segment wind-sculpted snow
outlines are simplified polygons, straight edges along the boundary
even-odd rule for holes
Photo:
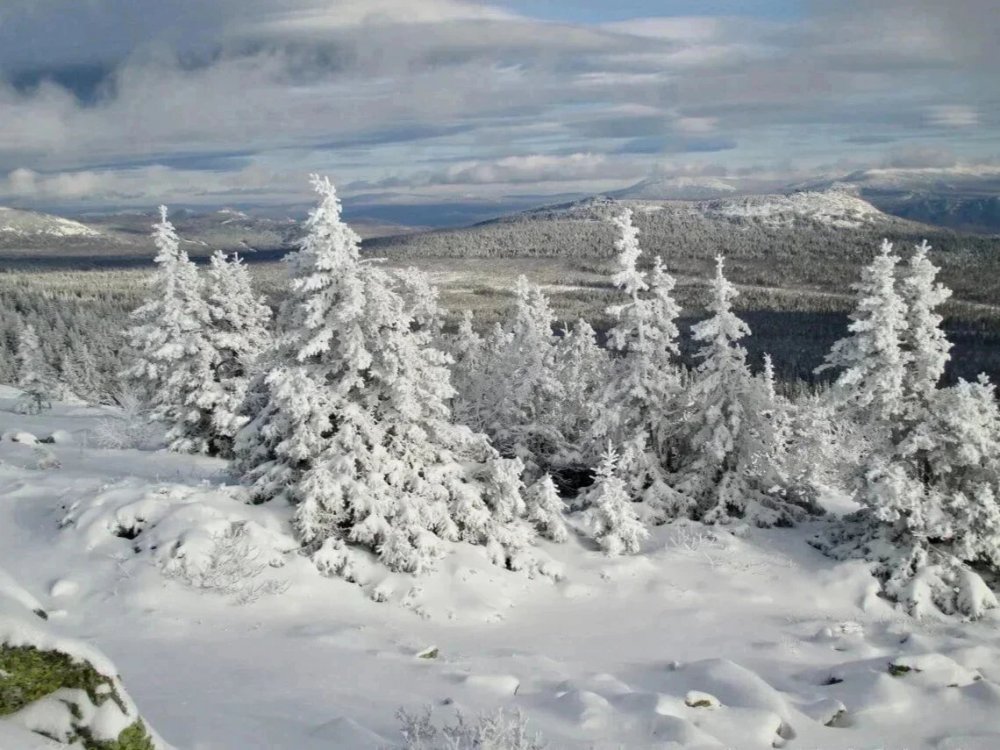
[[[929,613],[919,621],[883,600],[867,562],[828,560],[806,544],[817,523],[798,529],[714,528],[687,521],[653,528],[639,556],[606,558],[571,519],[570,540],[563,545],[540,540],[532,551],[551,560],[550,575],[513,572],[492,565],[481,547],[456,543],[433,572],[419,578],[373,566],[364,586],[324,576],[292,546],[277,509],[244,504],[240,490],[227,484],[224,461],[149,451],[96,449],[86,436],[108,411],[57,403],[41,416],[11,413],[16,391],[0,391],[0,417],[7,431],[44,440],[60,429],[60,441],[42,444],[59,464],[43,470],[26,459],[38,445],[0,440],[0,567],[18,575],[14,596],[18,622],[42,634],[57,630],[110,654],[145,717],[178,747],[254,750],[352,750],[404,747],[396,710],[418,714],[428,705],[437,727],[453,724],[455,716],[522,712],[529,736],[539,731],[551,748],[735,748],[742,750],[881,747],[920,750],[986,750],[1000,743],[1000,618],[994,610],[974,624]],[[171,573],[171,562],[205,563],[235,523],[246,532],[240,543],[257,548],[258,580],[284,584],[261,596],[244,598]],[[0,720],[0,747],[11,750],[60,747]],[[48,623],[30,612],[36,606],[48,613]]]

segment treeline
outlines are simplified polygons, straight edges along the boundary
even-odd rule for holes
[[[129,317],[146,291],[141,284],[88,285],[89,276],[75,273],[73,281],[55,278],[40,282],[8,277],[0,280],[0,383],[17,383],[16,354],[21,333],[28,325],[40,334],[40,355],[61,386],[59,395],[72,395],[97,403],[109,402],[122,385],[121,375],[126,365],[124,331],[128,325]]]

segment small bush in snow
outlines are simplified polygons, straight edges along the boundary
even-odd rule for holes
[[[588,524],[595,539],[606,554],[612,556],[640,552],[642,542],[650,535],[638,516],[625,484],[618,473],[618,454],[610,444],[597,471],[597,479],[586,495]]]
[[[148,410],[135,389],[125,385],[113,394],[114,401],[119,410],[119,414],[106,416],[97,422],[92,433],[93,440],[99,448],[119,450],[128,449],[147,449],[155,446],[159,438],[160,430],[156,424],[151,423]]]
[[[560,497],[550,474],[546,474],[529,488],[525,497],[528,517],[542,536],[556,542],[564,542],[569,538],[564,517],[564,503]]]
[[[503,709],[479,715],[474,722],[469,722],[459,711],[453,723],[438,727],[433,721],[430,707],[414,715],[401,708],[397,713],[405,743],[400,750],[544,750],[547,746],[540,733],[529,733],[527,720],[519,710],[509,711]]]
[[[18,384],[24,393],[16,400],[15,409],[24,414],[39,414],[42,410],[51,408],[51,400],[56,394],[59,387],[51,370],[45,360],[41,348],[41,344],[33,326],[28,325],[23,328],[18,343],[17,357],[18,373]]]
[[[233,596],[236,602],[242,604],[252,603],[264,596],[283,593],[288,587],[287,582],[270,579],[261,581],[261,576],[271,565],[262,559],[262,552],[252,541],[243,523],[233,523],[227,530],[214,538],[212,548],[206,557],[193,560],[183,557],[175,557],[162,567],[164,574],[191,587]]]

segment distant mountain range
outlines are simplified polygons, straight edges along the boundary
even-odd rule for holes
[[[454,228],[468,213],[456,209],[449,228],[430,230],[374,219],[350,219],[351,224],[374,248],[418,254],[459,255],[484,253],[534,255],[567,252],[573,254],[600,255],[607,227],[575,247],[562,247],[566,237],[577,235],[579,227],[569,234],[537,238],[545,246],[516,247],[526,239],[525,232],[503,229],[511,223],[547,221],[547,232],[556,229],[555,222],[594,221],[605,218],[610,206],[633,205],[642,213],[662,212],[658,221],[652,221],[658,235],[678,237],[681,226],[688,241],[702,235],[729,236],[729,228],[743,226],[771,230],[863,229],[890,234],[934,234],[943,229],[983,235],[1000,234],[1000,167],[975,167],[871,169],[795,185],[771,194],[746,193],[747,183],[714,176],[681,176],[652,178],[604,195],[519,211],[463,228]],[[148,235],[157,216],[152,212],[126,212],[70,218],[0,206],[0,260],[44,258],[147,259],[154,253]],[[170,215],[191,256],[208,255],[214,248],[276,258],[292,247],[301,230],[298,222],[290,218],[273,218],[226,208],[211,212],[175,211]],[[438,223],[433,216],[426,223]]]
[[[977,233],[1000,233],[1000,165],[970,167],[885,168],[862,170],[845,175],[819,179],[787,186],[777,192],[792,196],[804,192],[811,193],[835,190],[852,194],[868,202],[883,212],[899,217],[936,226]],[[706,176],[680,176],[665,178],[651,178],[624,189],[607,193],[607,197],[622,200],[703,200],[753,194],[727,178]]]
[[[10,256],[132,257],[152,257],[154,251],[150,239],[150,232],[158,217],[154,212],[123,212],[69,219],[45,213],[0,207],[0,254]],[[292,247],[301,232],[301,223],[292,218],[280,219],[262,217],[231,209],[202,213],[182,209],[171,213],[170,218],[190,255],[197,257],[218,250],[251,254],[264,251],[279,253]],[[417,231],[413,228],[362,219],[351,224],[363,238]]]

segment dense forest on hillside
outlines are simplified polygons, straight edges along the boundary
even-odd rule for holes
[[[987,303],[1000,299],[1000,241],[996,237],[962,234],[924,226],[882,215],[886,219],[853,227],[834,226],[805,216],[774,224],[751,217],[722,217],[679,201],[636,205],[635,222],[652,254],[660,254],[673,274],[705,276],[718,252],[726,254],[733,278],[743,284],[849,293],[849,285],[856,280],[858,264],[869,258],[872,249],[883,237],[904,245],[916,244],[926,237],[934,247],[944,281],[955,290],[957,298]],[[622,207],[622,202],[597,200],[569,206],[543,209],[469,227],[369,240],[363,247],[368,254],[393,258],[448,257],[508,258],[541,257],[608,259],[613,253],[614,231],[607,218]]]

